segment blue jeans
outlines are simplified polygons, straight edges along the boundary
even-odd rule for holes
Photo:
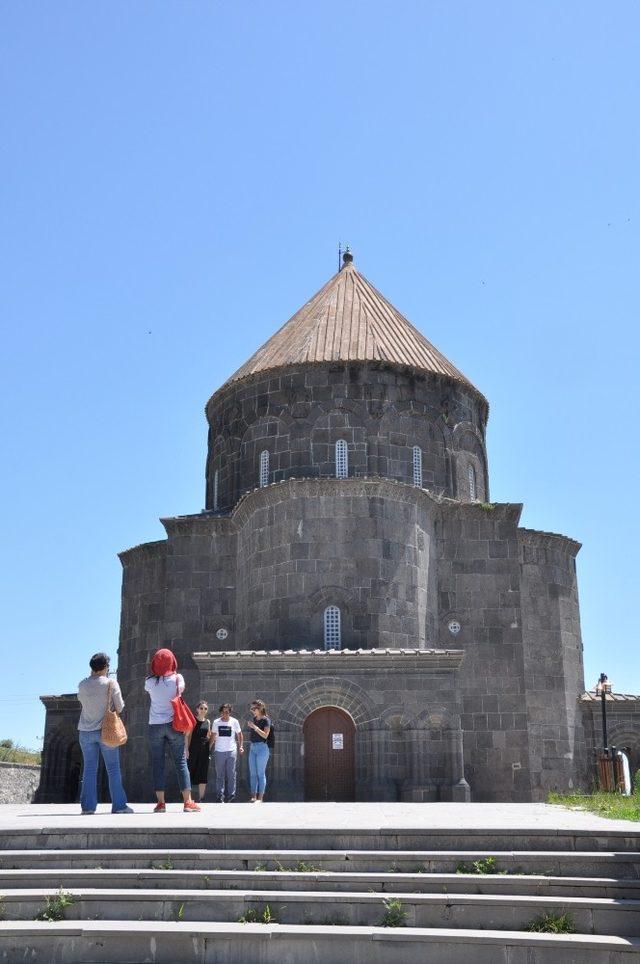
[[[122,810],[127,806],[127,799],[122,783],[119,758],[119,747],[108,747],[101,742],[101,729],[88,731],[79,731],[79,741],[83,758],[83,768],[81,798],[81,807],[83,811],[95,811],[97,806],[97,774],[100,753],[102,755],[107,773],[113,813]]]
[[[266,768],[270,755],[270,750],[266,742],[262,741],[259,743],[251,743],[249,754],[249,780],[251,796],[260,795],[264,794],[266,787]]]
[[[171,723],[149,724],[149,735],[154,785],[154,791],[165,791],[165,749],[168,747],[175,766],[179,784],[181,791],[190,790],[191,785],[186,756],[184,734],[174,730]]]

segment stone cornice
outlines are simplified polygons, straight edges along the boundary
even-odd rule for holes
[[[169,535],[202,534],[206,535],[215,533],[228,534],[233,530],[232,516],[222,515],[211,512],[203,512],[198,514],[161,518],[160,521]]]
[[[203,667],[214,663],[219,670],[247,670],[249,663],[258,671],[270,668],[277,669],[292,669],[299,668],[307,671],[311,668],[320,671],[342,671],[359,668],[368,669],[378,667],[386,670],[400,669],[404,671],[450,671],[458,669],[464,657],[464,650],[374,649],[314,650],[298,649],[294,650],[251,650],[193,653],[192,658],[197,665]]]
[[[408,483],[373,476],[347,479],[307,477],[292,478],[253,489],[243,495],[228,515],[206,512],[160,519],[169,536],[208,534],[230,535],[242,527],[254,511],[263,505],[272,505],[282,500],[283,492],[290,498],[303,495],[312,498],[324,496],[353,497],[388,497],[399,503],[428,505],[440,513],[460,513],[482,517],[489,512],[497,518],[510,520],[516,525],[522,512],[522,503],[492,503],[466,502],[436,495],[426,488],[420,488]],[[123,566],[141,560],[160,557],[167,549],[168,541],[160,540],[136,546],[118,554]],[[566,539],[565,537],[546,534],[555,539]],[[578,545],[567,539],[567,544]],[[534,532],[520,529],[517,532]]]
[[[210,421],[214,409],[234,395],[239,389],[268,378],[325,368],[331,370],[359,367],[373,371],[386,371],[402,373],[443,387],[454,386],[474,397],[482,405],[485,425],[489,415],[489,403],[483,394],[469,382],[463,382],[441,373],[427,371],[410,365],[380,360],[361,360],[337,361],[307,362],[299,362],[289,365],[271,367],[245,376],[237,381],[228,381],[215,391],[208,400],[204,410],[206,418]]]
[[[640,703],[640,695],[632,694],[612,693],[604,696],[608,707],[611,708],[610,704],[614,704],[618,707],[623,707],[628,704]],[[581,702],[599,705],[601,704],[602,697],[594,691],[588,691],[583,693],[580,697]]]
[[[166,554],[167,548],[167,540],[157,540],[157,541],[141,544],[122,551],[118,555],[123,567],[132,563],[147,559],[158,558]]]
[[[580,551],[582,544],[565,535],[550,532],[534,530],[525,528],[517,528],[519,543],[537,547],[543,546],[547,548],[562,548],[571,555],[575,556]]]
[[[76,693],[72,694],[52,695],[40,696],[40,700],[48,710],[75,710],[80,708],[80,704]]]
[[[489,510],[502,518],[513,517],[516,524],[522,511],[522,504],[491,504],[489,508],[485,504],[465,502],[435,495],[427,489],[382,477],[370,477],[339,479],[335,478],[313,478],[292,478],[263,487],[254,489],[242,496],[232,511],[231,518],[238,524],[243,524],[260,503],[273,504],[281,500],[283,488],[289,488],[289,498],[301,493],[315,498],[325,495],[352,497],[374,497],[385,496],[397,502],[429,504],[441,512],[456,511],[482,514]]]

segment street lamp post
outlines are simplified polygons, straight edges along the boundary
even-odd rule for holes
[[[616,752],[614,747],[609,747],[607,728],[607,709],[606,704],[607,696],[612,693],[612,685],[605,673],[601,673],[595,688],[596,694],[601,700],[602,724],[603,751],[598,763],[598,769],[601,789],[610,792],[615,792],[618,785],[616,762]]]
[[[606,700],[606,696],[612,692],[612,685],[605,673],[601,673],[596,686],[596,694],[600,696],[601,700],[602,721],[603,747],[605,753],[608,749],[607,719]]]

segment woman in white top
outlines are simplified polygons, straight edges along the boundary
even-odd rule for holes
[[[182,675],[177,672],[178,667],[175,656],[169,649],[160,649],[154,655],[151,661],[151,675],[145,680],[145,689],[150,697],[149,734],[154,785],[157,801],[154,813],[166,813],[165,792],[165,752],[168,748],[174,763],[184,803],[183,808],[185,812],[199,811],[200,807],[192,800],[185,741],[185,735],[173,729],[173,707],[171,701],[184,692],[185,684]]]

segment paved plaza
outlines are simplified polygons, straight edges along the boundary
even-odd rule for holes
[[[179,803],[169,804],[165,815],[152,814],[152,803],[132,804],[135,812],[131,815],[112,815],[108,804],[99,805],[96,815],[82,816],[78,805],[66,804],[44,805],[5,805],[0,807],[0,830],[110,828],[117,826],[132,829],[148,827],[153,830],[191,827],[241,829],[289,829],[426,830],[430,828],[445,830],[533,830],[537,831],[576,830],[581,832],[626,831],[640,834],[640,823],[606,819],[589,812],[541,803],[392,803],[386,802],[358,803],[265,803],[261,805],[204,803],[201,813],[184,814]]]

